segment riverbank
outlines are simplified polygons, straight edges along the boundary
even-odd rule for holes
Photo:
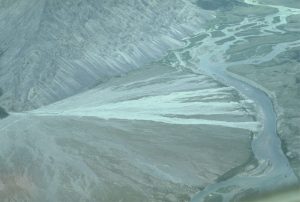
[[[271,70],[267,72],[255,72],[252,66],[257,66],[271,61],[280,54],[286,52],[289,48],[300,46],[297,41],[299,37],[296,32],[298,20],[294,15],[300,12],[297,9],[287,8],[283,6],[274,6],[255,1],[246,0],[245,3],[234,7],[230,10],[218,10],[215,20],[211,21],[207,27],[207,33],[208,35],[200,46],[195,47],[192,51],[185,51],[195,58],[191,60],[193,64],[206,74],[220,81],[226,85],[232,86],[249,99],[253,100],[262,113],[262,119],[260,120],[263,125],[263,130],[253,140],[252,145],[252,149],[258,162],[257,166],[246,171],[227,178],[207,187],[195,197],[193,201],[213,200],[238,201],[245,196],[255,193],[256,194],[275,189],[288,186],[297,183],[297,178],[294,173],[295,169],[294,163],[286,158],[286,155],[291,155],[291,153],[284,154],[282,145],[291,145],[293,140],[297,143],[298,139],[292,138],[290,143],[283,144],[278,136],[279,130],[277,124],[280,123],[274,110],[278,113],[278,109],[280,109],[280,102],[275,99],[278,96],[274,89],[278,87],[277,91],[283,91],[276,83],[276,79],[280,85],[282,79],[289,80],[290,78],[281,76],[287,72],[278,71],[277,78],[274,78],[273,84],[275,84],[273,89],[261,83],[269,83],[273,75],[272,69],[276,64],[268,64]],[[252,77],[248,77],[243,71],[249,71],[253,73]],[[220,189],[230,190],[225,193],[218,193]],[[295,53],[291,58],[297,58],[299,54]],[[183,50],[182,56],[187,55]],[[296,73],[292,69],[289,73]],[[296,113],[298,108],[293,108]],[[190,65],[186,62],[182,64]],[[289,96],[294,96],[291,92]],[[235,71],[231,70],[235,67]],[[291,168],[290,162],[294,170]]]
[[[300,64],[297,57],[293,58],[293,55],[300,50],[300,49],[291,49],[291,50],[281,54],[271,61],[265,63],[254,65],[232,66],[228,70],[247,78],[255,83],[259,84],[255,86],[263,86],[264,91],[267,92],[272,99],[278,116],[277,125],[277,130],[282,140],[283,144],[282,146],[294,170],[298,177],[300,176],[300,144],[299,146],[300,138],[300,125],[299,127],[300,119],[300,110],[299,112],[300,105],[299,101],[300,97]],[[267,77],[266,75],[271,75]]]
[[[266,92],[272,100],[277,114],[277,131],[282,141],[282,148],[290,162],[292,167],[299,179],[300,173],[300,148],[299,144],[300,140],[300,105],[299,101],[300,95],[300,31],[300,22],[299,18],[300,14],[299,6],[299,2],[293,0],[285,1],[280,0],[274,1],[263,0],[259,2],[268,7],[278,8],[278,13],[269,18],[270,23],[265,30],[271,34],[264,36],[261,34],[255,37],[247,37],[245,42],[241,44],[235,44],[227,53],[233,65],[228,68],[229,71],[246,78],[248,83],[249,82]],[[239,62],[242,58],[247,59],[245,63]]]

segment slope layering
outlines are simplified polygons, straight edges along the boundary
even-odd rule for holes
[[[248,161],[251,156],[250,142],[251,136],[260,127],[255,118],[256,113],[252,102],[243,97],[232,88],[225,86],[202,74],[184,68],[175,52],[166,53],[168,49],[180,47],[187,43],[181,39],[200,31],[207,19],[211,18],[211,11],[206,11],[197,6],[196,2],[179,0],[171,1],[20,1],[0,1],[0,15],[1,31],[0,84],[3,89],[0,105],[11,111],[11,115],[0,122],[0,201],[189,201],[194,194],[232,169]],[[19,112],[30,109],[34,111]]]
[[[1,102],[7,109],[16,111],[32,109],[61,99],[82,91],[114,76],[121,75],[163,55],[167,49],[178,47],[181,43],[179,39],[200,30],[202,24],[211,14],[195,7],[193,3],[187,0],[165,1],[153,1],[133,0],[129,1],[81,0],[70,1],[48,0],[16,0],[12,1],[0,0],[0,23],[1,28],[0,37],[0,85],[4,92]]]
[[[205,76],[179,70],[160,63],[120,78],[114,79],[91,90],[56,103],[30,112],[14,114],[1,122],[1,172],[0,177],[1,183],[0,198],[4,200],[59,201],[190,201],[191,196],[220,177],[224,173],[245,162],[250,158],[250,130],[255,131],[259,124],[253,120],[252,103],[239,96],[233,89],[222,85]]]
[[[262,9],[258,2],[189,0],[131,0],[127,1],[83,0],[64,1],[54,0],[0,0],[0,42],[0,85],[4,92],[0,99],[0,105],[10,112],[10,116],[0,121],[0,201],[121,201],[125,202],[156,201],[220,201],[239,200],[242,195],[296,183],[296,178],[281,149],[281,144],[276,132],[276,117],[271,100],[265,92],[250,82],[227,73],[226,67],[264,62],[260,57],[246,58],[242,55],[232,55],[235,49],[244,49],[240,45],[255,37],[261,37],[274,30],[270,20],[277,11],[271,6]],[[256,29],[264,25],[263,33]],[[274,56],[266,54],[265,60]],[[260,23],[263,18],[266,24]]]

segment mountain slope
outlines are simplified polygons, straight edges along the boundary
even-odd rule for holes
[[[5,108],[15,111],[27,110],[47,104],[75,94],[106,80],[112,76],[121,75],[163,55],[169,49],[183,44],[178,40],[199,30],[202,24],[211,15],[206,11],[202,10],[188,0],[164,1],[153,0],[149,2],[141,0],[121,1],[116,0],[112,1],[84,0],[70,1],[48,0],[32,0],[28,1],[17,0],[13,1],[0,1],[0,17],[1,27],[5,28],[0,30],[0,86],[5,90],[1,102]]]

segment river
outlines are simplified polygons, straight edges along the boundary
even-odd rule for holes
[[[252,144],[252,151],[258,163],[256,167],[250,165],[230,179],[213,184],[207,187],[193,198],[192,202],[217,199],[221,198],[225,201],[230,201],[238,194],[250,194],[259,191],[266,191],[275,187],[279,187],[293,184],[298,181],[285,155],[282,150],[281,141],[277,133],[277,118],[272,99],[268,93],[258,85],[254,84],[239,76],[237,76],[227,71],[227,67],[238,64],[240,65],[247,64],[258,64],[273,59],[274,57],[288,48],[299,44],[300,41],[286,42],[280,42],[272,47],[271,51],[262,57],[250,57],[244,60],[236,62],[229,62],[226,57],[226,52],[230,49],[232,45],[240,41],[245,41],[247,36],[237,36],[236,33],[243,27],[250,27],[254,25],[261,25],[262,33],[256,36],[266,36],[270,35],[270,31],[280,33],[284,32],[277,27],[288,22],[286,18],[291,15],[300,13],[300,9],[289,8],[282,6],[259,4],[257,1],[245,0],[245,3],[255,6],[260,6],[271,7],[277,9],[277,13],[265,16],[263,21],[252,16],[245,18],[241,23],[226,26],[222,31],[225,35],[222,39],[227,39],[234,36],[234,40],[230,40],[220,45],[216,43],[221,38],[213,38],[211,33],[217,29],[207,30],[208,35],[202,42],[193,40],[186,38],[187,46],[175,53],[181,65],[191,69],[196,73],[204,73],[214,78],[224,84],[233,87],[249,99],[253,100],[260,112],[260,120],[262,121],[263,127],[259,133],[253,137]],[[188,62],[182,56],[188,52],[191,55],[192,61]],[[280,22],[271,22],[276,17],[280,18]]]

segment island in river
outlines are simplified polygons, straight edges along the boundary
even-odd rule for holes
[[[1,42],[0,63],[0,85],[3,89],[0,105],[10,112],[10,116],[0,121],[0,201],[157,201],[238,201],[246,196],[298,183],[299,171],[299,81],[299,6],[297,2],[275,0],[247,1],[172,0],[162,1],[87,1],[17,0],[13,1],[0,1],[0,21],[5,28],[0,31]]]

